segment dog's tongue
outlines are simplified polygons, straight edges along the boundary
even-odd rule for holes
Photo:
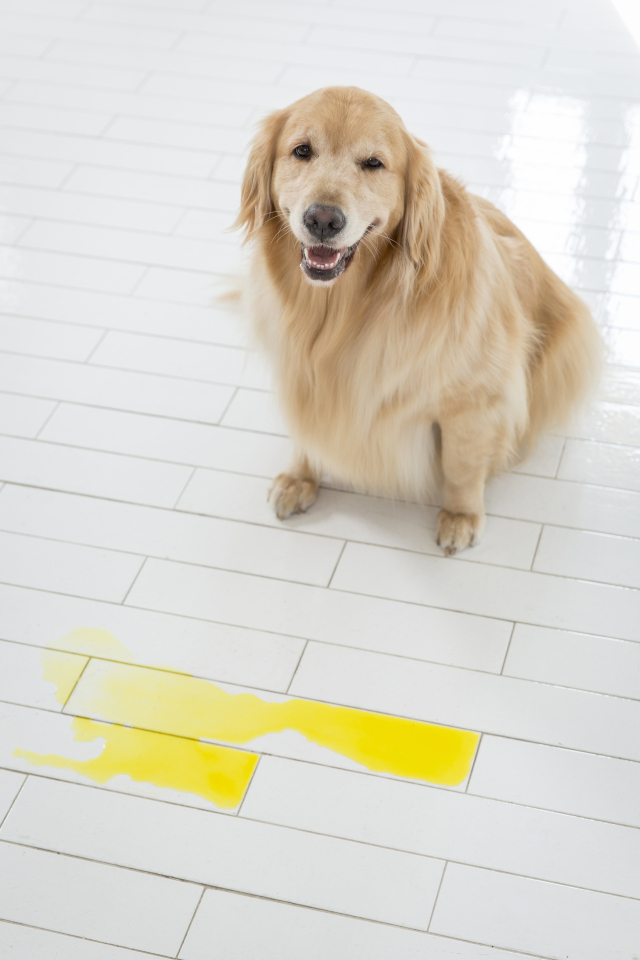
[[[342,251],[323,246],[316,246],[314,247],[307,247],[305,251],[307,260],[312,265],[318,267],[322,267],[335,264],[340,258]]]

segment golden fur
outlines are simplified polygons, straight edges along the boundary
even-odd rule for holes
[[[391,105],[353,86],[320,90],[265,118],[255,136],[242,185],[242,204],[236,225],[245,227],[251,246],[251,265],[244,295],[258,337],[273,364],[280,403],[295,444],[295,459],[273,484],[271,500],[280,519],[311,506],[324,473],[361,491],[425,500],[442,479],[444,500],[437,522],[438,540],[449,554],[479,541],[484,525],[483,491],[487,478],[525,456],[542,430],[564,423],[598,376],[601,341],[587,307],[546,265],[521,232],[493,204],[469,193],[456,179],[434,165],[427,146],[409,134]],[[343,249],[363,238],[346,270],[330,282],[311,281],[301,267],[301,243],[309,243],[302,213],[313,203],[337,205],[347,214]],[[312,156],[302,160],[292,152],[301,144],[310,145]],[[362,165],[371,156],[385,164],[377,170]]]

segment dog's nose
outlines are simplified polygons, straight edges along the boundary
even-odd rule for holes
[[[346,221],[345,215],[339,207],[319,204],[313,204],[308,207],[303,216],[303,222],[309,233],[321,241],[331,239],[342,230]]]

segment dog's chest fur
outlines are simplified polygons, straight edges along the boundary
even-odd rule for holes
[[[442,379],[442,357],[446,344],[424,344],[424,330],[417,330],[401,317],[384,316],[345,285],[341,290],[331,294],[305,286],[293,300],[284,304],[273,294],[267,296],[263,285],[259,297],[254,295],[252,313],[256,332],[271,361],[280,405],[294,441],[303,449],[319,471],[358,489],[385,495],[424,499],[434,487],[435,462],[433,424],[437,417]]]

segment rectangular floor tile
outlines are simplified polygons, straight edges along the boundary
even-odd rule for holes
[[[640,589],[640,540],[548,526],[544,526],[533,567],[535,571],[563,576],[608,583]]]
[[[198,811],[40,778],[29,779],[29,793],[21,792],[21,804],[15,804],[0,833],[4,840],[20,838],[20,842],[175,877],[284,900],[423,929],[427,928],[444,866],[440,861],[231,817],[222,817]]]
[[[231,245],[167,236],[157,233],[80,225],[49,220],[38,220],[21,235],[19,248],[62,251],[71,254],[84,254],[90,257],[102,257],[107,262],[129,261],[133,264],[160,265],[177,268],[225,273],[233,269],[237,259],[237,254]],[[135,120],[133,124],[139,124],[141,120]]]
[[[48,130],[58,133],[78,134],[97,137],[101,135],[111,120],[111,116],[107,113],[46,108],[37,105],[23,104],[16,104],[5,102],[0,105],[0,121],[4,127],[23,127],[30,130]]]
[[[102,337],[103,331],[75,325],[41,321],[22,317],[1,317],[0,322],[0,350],[10,353],[27,354],[68,360],[85,361]]]
[[[81,162],[121,168],[198,177],[207,177],[218,158],[217,154],[200,151],[187,151],[174,147],[154,146],[147,144],[110,141],[104,138],[86,138],[49,132],[14,129],[4,132],[3,145],[4,152],[38,158],[44,157],[56,160]],[[81,85],[91,81],[91,67],[71,64],[36,62],[35,69],[26,61],[21,61],[21,67],[26,62],[29,69],[20,71],[19,75],[54,82],[77,82]],[[144,71],[107,70],[97,65],[94,69],[98,77],[97,86],[117,84],[123,89],[135,87],[144,79]]]
[[[343,548],[341,540],[225,520],[65,494],[8,485],[0,496],[0,529],[23,533],[37,534],[55,539],[111,549],[264,575],[324,586],[328,584]]]
[[[436,508],[366,496],[324,488],[319,491],[317,502],[305,513],[287,519],[285,528],[296,530],[438,555],[442,553],[436,542],[435,531]],[[262,479],[219,472],[197,470],[180,500],[179,508],[271,526],[282,526],[265,498],[265,484]],[[465,553],[463,558],[473,561],[497,563],[529,570],[533,560],[540,532],[538,525],[492,517],[487,534],[479,548]]]
[[[516,624],[503,670],[504,675],[599,692],[616,696],[640,699],[640,645],[636,643],[521,624]]]
[[[0,951],[6,951],[6,955],[14,960],[31,960],[37,956],[48,960],[159,960],[159,956],[107,945],[96,942],[13,923],[0,922]]]
[[[88,662],[88,658],[65,652],[44,650],[38,648],[0,640],[0,700],[57,711],[61,711],[72,690]]]
[[[354,647],[381,650],[398,655],[458,664],[499,672],[512,627],[509,622],[359,596],[301,585],[166,562],[148,560],[128,598],[131,605],[265,630]]]
[[[148,416],[62,404],[41,435],[44,440],[179,463],[210,467],[271,478],[277,474],[290,455],[290,442],[284,439],[198,423],[189,423],[167,417]],[[178,384],[181,390],[184,381],[173,381],[168,377],[165,382]],[[265,499],[268,488],[265,484]]]
[[[413,662],[396,657],[324,644],[310,643],[305,650],[290,690],[297,695],[357,706],[456,726],[631,759],[640,759],[640,744],[634,730],[640,719],[640,702],[507,677],[497,677],[488,673],[472,672],[444,665]]]
[[[640,905],[638,901],[526,879],[510,875],[449,864],[431,927],[432,932],[445,936],[454,930],[456,936],[497,947],[509,948],[546,957],[570,960],[599,960],[608,954],[631,960],[637,948],[637,934],[640,929]]]
[[[640,850],[640,837],[636,829],[426,786],[377,778],[274,757],[262,758],[242,809],[241,816],[329,835],[351,839],[526,876],[635,897],[640,889],[640,881],[635,864]]]
[[[0,354],[0,370],[4,388],[15,392],[30,393],[37,396],[123,410],[217,423],[232,395],[231,387],[208,383],[201,383],[124,370],[100,368],[84,363],[73,363],[59,360]]]
[[[58,592],[121,602],[124,598],[143,562],[142,557],[4,532],[0,534],[0,582],[40,588]]]
[[[246,683],[263,689],[286,691],[302,653],[305,641],[292,637],[137,609],[116,604],[64,596],[25,588],[2,585],[0,589],[0,635],[11,641],[103,658],[110,660],[155,666],[171,664],[178,671],[233,683]]]
[[[513,569],[461,562],[456,559],[428,557],[385,548],[348,543],[332,581],[332,588],[411,602],[450,608],[487,616],[501,616],[537,625],[610,635],[620,639],[640,640],[640,591]]]
[[[32,285],[19,281],[2,281],[5,310],[18,316],[85,324],[100,328],[108,327],[129,332],[150,333],[159,336],[183,337],[187,339],[233,346],[244,345],[245,335],[242,322],[234,312],[221,306],[205,307],[182,305],[112,294],[95,293],[43,284]]]
[[[11,394],[0,394],[0,434],[19,437],[34,438],[55,408],[55,402]]]
[[[602,397],[607,401],[640,405],[640,370],[621,366],[606,365],[604,371],[600,389]]]
[[[482,740],[467,792],[473,794],[636,827],[640,827],[640,763],[622,760],[485,735]]]
[[[52,443],[39,442],[8,437],[0,437],[0,452],[2,456],[2,477],[7,481],[154,505],[170,507],[175,503],[189,478],[191,467],[145,460],[140,458],[100,452]]]
[[[640,536],[640,494],[630,491],[612,490],[606,487],[582,483],[512,474],[508,474],[491,481],[486,490],[485,505],[488,512],[496,515],[625,536]]]
[[[395,956],[411,960],[519,960],[519,955],[451,939],[345,917],[254,897],[240,896],[220,890],[209,890],[205,894],[180,954],[181,960],[210,960],[212,942],[219,944],[227,960],[245,960],[252,955],[267,960],[298,960],[302,956],[309,960],[383,960]]]
[[[75,256],[48,250],[10,248],[3,245],[0,249],[0,277],[12,280],[20,280],[38,283],[43,282],[62,286],[116,293],[129,293],[142,278],[144,271],[144,266],[91,257]]]
[[[239,188],[233,184],[214,181],[210,179],[157,174],[116,169],[111,167],[89,166],[80,165],[65,183],[65,189],[81,194],[87,194],[175,204],[180,206],[227,212],[229,224],[240,202]],[[173,77],[172,84],[178,83],[183,78]]]
[[[565,448],[558,474],[559,479],[573,480],[632,490],[640,492],[640,449],[633,447],[574,440],[569,439]]]
[[[9,245],[14,244],[29,225],[32,220],[26,216],[17,216],[4,213],[0,218],[0,243]]]
[[[4,770],[0,771],[0,824],[1,824],[9,810],[25,780],[24,776],[20,775]]]
[[[133,334],[110,332],[91,358],[92,364],[115,367],[185,378],[234,385],[245,384],[258,387],[267,385],[269,379],[265,363],[255,353],[236,348]]]
[[[575,424],[571,426],[569,433],[573,438],[611,443],[619,443],[640,446],[640,428],[638,424],[637,407],[634,405],[601,401],[594,404],[584,412]],[[622,332],[640,339],[640,332],[623,331]],[[640,356],[637,363],[627,363],[628,366],[640,366]],[[624,363],[623,359],[617,358],[613,362]]]
[[[5,887],[2,898],[1,919],[7,920],[151,952],[177,953],[203,889],[191,884],[133,871],[2,842],[0,846],[0,864],[3,876],[12,878]]]
[[[148,299],[167,301],[203,307],[209,305],[220,290],[215,284],[221,280],[209,270],[205,272],[156,266],[151,266],[135,288],[135,296]]]
[[[162,203],[141,202],[139,197],[123,200],[100,196],[92,196],[71,192],[67,181],[64,191],[20,186],[0,187],[0,200],[6,210],[26,216],[62,221],[67,221],[158,232],[170,233],[180,218],[182,212],[179,207],[169,205],[170,197],[161,198]]]
[[[14,156],[6,154],[0,154],[0,180],[4,183],[14,183],[45,187],[58,187],[67,177],[73,169],[73,164],[68,162],[49,160],[45,157],[39,158]]]
[[[565,442],[564,438],[545,433],[540,439],[538,444],[523,463],[514,467],[515,472],[555,478]]]
[[[235,395],[226,412],[222,424],[237,428],[286,436],[288,431],[278,408],[273,394],[262,391],[240,388]]]
[[[88,109],[115,114],[200,123],[208,123],[211,119],[211,107],[200,98],[192,100],[176,96],[165,98],[141,94],[98,90],[60,84],[55,86],[34,82],[22,81],[15,84],[11,96],[6,98],[8,102],[35,104],[82,110]],[[243,109],[236,104],[218,103],[216,107],[216,118],[218,123],[230,126],[243,127],[248,119],[250,109],[247,105]],[[93,29],[98,32],[99,27],[94,24]],[[141,36],[145,36],[145,31],[140,31]]]

